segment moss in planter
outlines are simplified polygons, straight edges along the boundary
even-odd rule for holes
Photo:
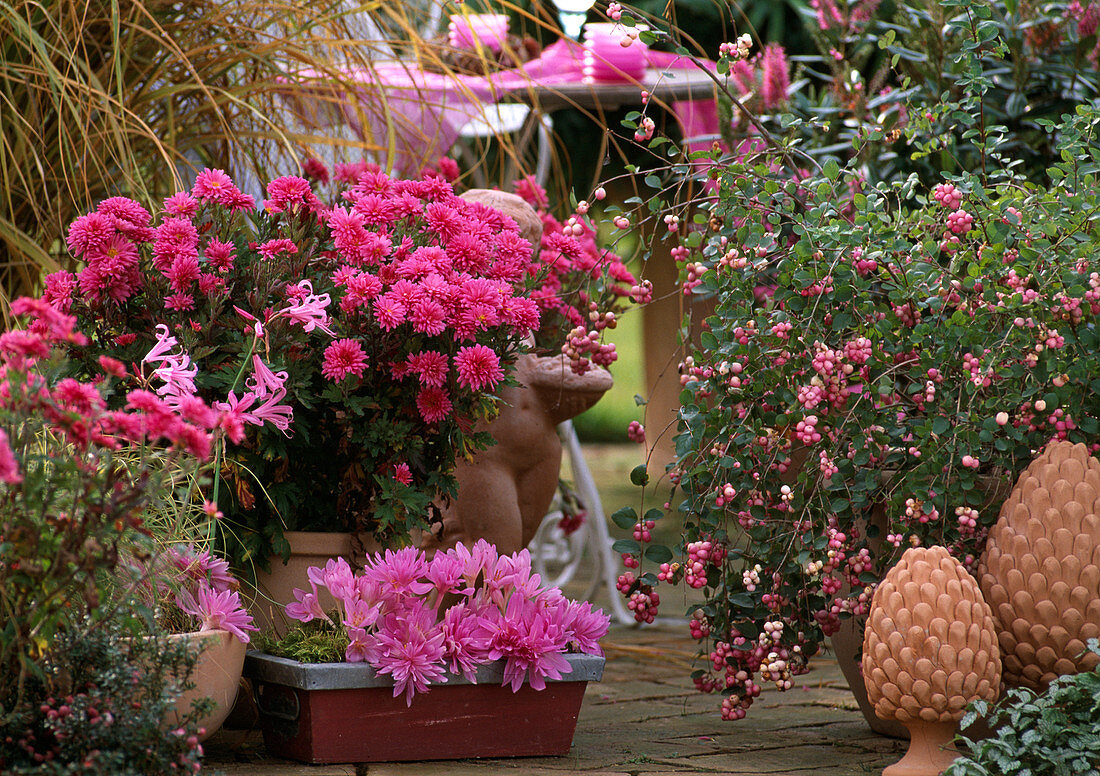
[[[261,634],[254,638],[256,648],[268,654],[307,663],[321,663],[344,662],[346,649],[349,643],[349,639],[343,629],[325,621],[315,620],[308,623],[298,623],[281,638],[277,639],[266,633]]]

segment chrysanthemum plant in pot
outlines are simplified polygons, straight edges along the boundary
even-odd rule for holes
[[[287,607],[287,615],[303,624],[277,642],[261,639],[265,653],[249,653],[247,672],[255,682],[266,744],[274,753],[309,762],[383,761],[559,754],[568,752],[587,681],[600,679],[604,662],[598,641],[608,629],[608,617],[588,603],[570,601],[556,588],[543,586],[526,550],[504,556],[482,539],[470,547],[460,544],[429,559],[412,547],[377,554],[357,573],[341,558],[309,571],[309,590],[295,590],[296,601]],[[338,604],[326,613],[318,594],[326,590]]]
[[[630,568],[619,584],[645,618],[659,583],[682,583],[700,590],[704,600],[689,610],[691,632],[706,666],[693,675],[698,689],[723,693],[722,717],[740,719],[766,682],[785,690],[841,624],[865,616],[877,580],[908,546],[939,544],[973,569],[999,508],[992,483],[1007,485],[1051,438],[1100,443],[1100,382],[1096,366],[1100,304],[1097,136],[1100,110],[1086,103],[1057,123],[1043,123],[1059,153],[1040,186],[1027,182],[998,147],[1001,129],[982,123],[982,96],[989,83],[975,52],[995,55],[997,43],[978,7],[952,21],[969,37],[958,102],[950,106],[983,160],[975,169],[928,183],[911,176],[891,182],[867,182],[861,165],[827,161],[819,168],[796,148],[764,143],[756,154],[708,167],[715,188],[685,245],[688,290],[716,299],[693,354],[681,365],[683,393],[668,509],[683,520],[683,544],[677,548],[649,546],[646,521],[628,509],[615,516],[624,528],[636,524],[635,537],[616,544]],[[928,130],[933,112],[911,105],[907,140],[917,155],[951,154],[951,139]],[[893,142],[874,130],[862,142]]]
[[[437,176],[401,181],[365,166],[334,202],[324,205],[304,178],[289,176],[271,181],[261,208],[220,170],[200,172],[192,190],[169,197],[156,217],[130,199],[110,198],[70,225],[68,247],[85,264],[78,274],[56,273],[47,277],[45,299],[56,309],[77,316],[90,341],[72,350],[89,367],[104,352],[132,367],[129,378],[153,391],[184,418],[193,416],[195,401],[207,401],[220,413],[213,499],[222,511],[218,537],[236,568],[265,567],[270,556],[289,554],[285,531],[355,531],[385,542],[407,542],[411,532],[431,524],[434,499],[454,496],[453,463],[491,441],[474,424],[495,411],[493,389],[504,380],[525,336],[538,326],[538,308],[522,291],[532,247],[500,212],[456,198],[449,183]]]

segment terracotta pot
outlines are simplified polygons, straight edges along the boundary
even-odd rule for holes
[[[503,683],[503,660],[479,668],[475,685],[460,676],[448,675],[446,684],[433,684],[427,694],[415,696],[410,707],[403,696],[394,698],[392,677],[378,675],[365,663],[305,664],[252,651],[248,656],[246,674],[253,683],[266,746],[273,755],[311,763],[380,762],[470,758],[563,755],[569,752],[587,682],[601,679],[605,658],[578,654],[565,655],[573,669],[559,680],[548,680],[545,690],[536,691],[525,683],[516,694]]]
[[[189,712],[193,701],[205,698],[211,698],[216,704],[215,709],[199,720],[199,726],[206,731],[198,737],[201,742],[218,730],[234,706],[241,680],[247,646],[228,631],[214,630],[169,636],[172,641],[188,641],[200,652],[191,676],[195,688],[177,698],[174,710],[169,713],[166,723],[170,728],[178,726],[181,718]]]
[[[310,590],[307,572],[311,566],[324,567],[329,559],[343,557],[354,567],[362,566],[368,556],[383,549],[371,536],[332,532],[287,532],[283,535],[291,546],[291,557],[285,562],[278,556],[269,558],[270,572],[256,571],[256,588],[245,591],[250,603],[248,607],[256,626],[265,632],[283,636],[291,624],[282,608],[295,600],[293,589]],[[326,610],[337,607],[336,601],[322,589],[321,604]]]

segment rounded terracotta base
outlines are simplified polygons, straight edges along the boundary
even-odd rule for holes
[[[166,721],[169,727],[177,727],[180,719],[189,712],[193,701],[210,697],[216,704],[215,709],[199,720],[197,725],[206,731],[198,737],[201,742],[218,730],[233,708],[240,684],[246,649],[246,645],[228,631],[216,630],[172,635],[171,640],[185,640],[191,642],[200,653],[190,678],[196,687],[178,698]]]
[[[945,722],[931,723],[919,720],[904,723],[910,734],[910,746],[902,760],[884,769],[883,776],[939,776],[959,755],[952,743],[958,727],[958,722]]]

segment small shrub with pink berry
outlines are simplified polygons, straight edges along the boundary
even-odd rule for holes
[[[998,131],[982,124],[981,96],[989,81],[975,52],[996,32],[978,17],[972,29],[963,17],[959,34],[971,34],[959,106],[975,129],[965,140],[981,152],[978,166],[927,187],[915,177],[869,185],[860,164],[829,161],[808,177],[790,170],[788,149],[762,142],[759,153],[708,168],[715,195],[696,204],[708,215],[682,245],[690,293],[715,300],[693,353],[681,363],[682,405],[667,509],[683,520],[683,544],[674,550],[648,541],[661,509],[639,518],[629,507],[613,517],[631,536],[615,543],[629,567],[618,583],[639,620],[652,621],[665,583],[699,588],[705,601],[690,608],[690,634],[701,643],[702,666],[694,675],[698,689],[723,693],[722,718],[740,719],[766,683],[785,691],[843,620],[865,616],[877,581],[908,546],[939,544],[973,569],[1009,484],[1049,440],[1062,438],[1100,448],[1100,282],[1099,107],[1085,103],[1057,124],[1044,124],[1056,151],[1042,186],[1032,185],[1004,151]],[[908,140],[915,148],[933,144],[926,125],[912,124]],[[643,466],[631,476],[638,485],[647,481]]]

